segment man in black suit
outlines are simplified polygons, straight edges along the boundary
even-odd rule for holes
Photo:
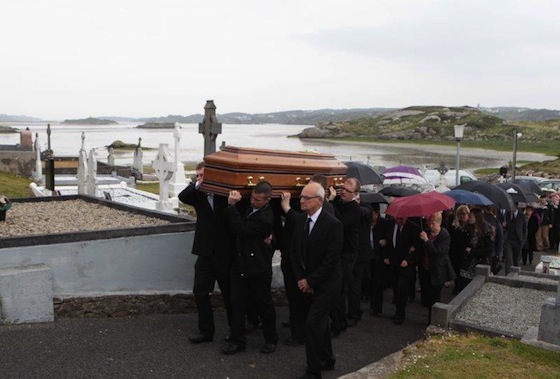
[[[231,272],[231,293],[232,311],[231,342],[221,352],[225,354],[234,354],[244,351],[246,346],[245,327],[245,317],[248,298],[252,301],[263,325],[263,331],[265,342],[261,350],[264,355],[275,351],[278,338],[276,330],[276,314],[270,291],[271,269],[271,247],[269,243],[265,242],[272,233],[274,224],[274,216],[269,203],[272,193],[272,186],[267,182],[263,181],[258,183],[252,191],[250,199],[250,207],[243,218],[235,205],[240,202],[241,196],[238,191],[230,191],[228,198],[229,207],[225,211],[225,216],[236,238],[234,260]]]
[[[419,241],[420,228],[405,218],[397,218],[391,222],[388,228],[388,237],[390,240],[387,244],[386,254],[384,262],[391,265],[393,290],[395,298],[396,311],[393,320],[395,324],[403,324],[405,317],[405,313],[410,281],[414,279],[416,275],[415,269],[417,262],[417,252]]]
[[[376,316],[382,313],[383,297],[383,292],[386,287],[386,283],[390,280],[391,276],[389,271],[390,267],[389,262],[383,262],[386,256],[385,251],[389,239],[387,235],[389,228],[390,220],[380,217],[380,211],[379,204],[373,204],[373,213],[370,227],[371,233],[370,239],[372,244],[373,258],[371,266],[370,297],[370,310],[372,316]]]
[[[343,243],[341,263],[342,271],[342,286],[340,295],[331,314],[332,321],[331,330],[334,337],[338,336],[342,332],[346,330],[348,325],[347,316],[348,309],[347,304],[347,297],[349,284],[351,281],[355,263],[358,255],[360,242],[359,238],[360,220],[361,213],[360,206],[356,200],[361,185],[358,179],[354,178],[348,178],[344,182],[339,195],[332,199],[332,203],[335,211],[335,216],[343,223]],[[331,187],[331,196],[337,193]]]
[[[305,320],[305,337],[307,369],[302,378],[320,378],[322,370],[334,370],[335,358],[332,350],[331,337],[329,327],[329,312],[340,295],[342,276],[342,272],[340,267],[343,236],[342,224],[336,217],[323,210],[322,206],[325,196],[325,191],[319,183],[310,183],[303,188],[300,197],[301,210],[305,213],[295,217],[292,247],[290,256],[295,277],[299,289],[307,299],[307,304]]]
[[[518,207],[518,203],[514,203],[514,207],[512,208],[511,212],[507,212],[502,225],[504,229],[504,242],[503,251],[505,258],[506,267],[505,269],[506,275],[510,272],[511,266],[519,266],[519,260],[524,243],[527,240],[528,232],[527,222],[524,214]]]
[[[229,325],[231,326],[230,275],[234,238],[224,215],[224,210],[227,206],[227,197],[205,193],[199,189],[204,179],[204,161],[196,166],[196,182],[189,185],[178,196],[180,201],[196,208],[197,220],[192,253],[198,256],[195,266],[195,274],[193,292],[198,312],[198,325],[199,333],[188,338],[194,344],[213,341],[215,328],[210,295],[214,288],[217,281],[223,297]]]

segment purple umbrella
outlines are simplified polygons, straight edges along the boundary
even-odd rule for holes
[[[402,165],[386,169],[383,173],[384,180],[383,184],[408,183],[426,184],[428,183],[420,171],[416,168],[409,166]]]

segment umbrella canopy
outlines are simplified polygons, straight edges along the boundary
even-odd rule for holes
[[[447,210],[453,208],[455,201],[454,199],[444,194],[434,191],[427,192],[396,199],[388,206],[386,214],[396,218],[413,217],[427,217],[437,212]]]
[[[479,205],[490,206],[494,203],[484,195],[482,194],[459,189],[455,189],[450,191],[444,192],[444,194],[453,198],[457,203],[462,204]]]
[[[504,189],[497,186],[493,184],[488,182],[478,181],[469,181],[461,184],[454,189],[460,189],[468,191],[482,194],[492,201],[497,208],[509,211],[513,208],[513,202],[511,197]]]
[[[420,191],[411,188],[399,186],[387,186],[389,187],[385,187],[377,192],[387,196],[398,197],[404,197],[414,195],[420,193]]]
[[[359,180],[362,185],[373,184],[382,184],[383,181],[380,175],[370,166],[366,164],[358,162],[354,162],[343,162],[348,168],[346,172],[346,177],[351,178],[355,178]]]
[[[380,193],[372,192],[360,192],[359,194],[361,203],[384,203],[388,204],[389,202],[387,198],[381,194]]]
[[[536,182],[528,180],[522,179],[516,179],[511,182],[523,187],[521,188],[523,188],[528,190],[538,195],[542,195],[542,190]]]
[[[499,183],[497,186],[505,190],[511,197],[514,202],[521,203],[527,203],[527,204],[535,202],[539,203],[539,198],[529,189],[527,187],[523,187],[517,184],[510,182],[505,182],[503,183]]]
[[[401,184],[405,183],[422,184],[427,184],[428,182],[421,173],[418,169],[410,166],[397,166],[385,170],[383,173],[384,181],[383,179],[383,184]]]

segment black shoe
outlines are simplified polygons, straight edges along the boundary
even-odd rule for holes
[[[299,340],[295,340],[291,338],[284,340],[284,345],[289,346],[297,346],[304,345],[305,343],[305,341],[303,339]]]
[[[374,317],[375,317],[379,316],[382,312],[380,310],[376,310],[372,309],[370,311],[370,315]]]
[[[247,332],[251,332],[256,329],[258,329],[260,324],[255,324],[248,322],[247,322],[245,327],[245,331]]]
[[[188,337],[189,341],[194,344],[198,344],[207,342],[211,342],[213,341],[213,337],[209,336],[205,336],[205,335],[200,334],[198,335]]]
[[[231,334],[228,334],[224,339],[225,342],[229,343],[234,342],[234,339]]]
[[[331,362],[326,362],[322,363],[322,370],[331,371],[335,369],[335,361],[329,361]]]
[[[262,354],[269,354],[274,352],[276,348],[276,344],[270,343],[265,343],[260,350]]]
[[[492,272],[493,272],[494,275],[498,275],[501,270],[502,270],[503,266],[501,264],[497,264]]]
[[[399,325],[403,324],[404,320],[404,317],[395,317],[393,321],[394,324]]]
[[[283,321],[282,320],[281,325],[284,327],[291,327],[291,323],[289,319],[287,320]]]
[[[225,347],[221,349],[222,354],[231,355],[236,354],[240,352],[244,352],[246,348],[247,347],[243,344],[231,343]]]
[[[358,320],[354,319],[348,319],[347,322],[347,326],[350,327],[354,327],[358,324]]]
[[[339,331],[331,330],[331,338],[338,338],[340,336],[341,332],[342,331]]]

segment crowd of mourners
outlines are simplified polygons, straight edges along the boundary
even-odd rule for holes
[[[382,315],[386,290],[392,291],[393,322],[398,325],[406,321],[406,304],[416,298],[418,283],[421,304],[427,308],[427,323],[431,321],[431,306],[440,300],[443,286],[452,286],[454,295],[463,290],[475,276],[475,266],[487,263],[495,276],[504,270],[507,275],[513,266],[532,264],[534,251],[557,250],[560,237],[560,193],[541,195],[539,204],[517,204],[510,210],[464,204],[457,204],[454,209],[436,213],[424,218],[392,218],[382,215],[379,203],[366,203],[360,199],[360,181],[354,178],[346,178],[340,189],[327,188],[327,178],[316,174],[295,199],[286,191],[277,199],[272,199],[272,186],[264,181],[256,184],[248,200],[235,190],[224,196],[204,192],[201,188],[204,178],[204,163],[196,167],[196,180],[178,195],[181,201],[194,207],[198,216],[192,253],[197,255],[193,292],[198,310],[198,333],[188,338],[194,344],[213,341],[215,329],[210,296],[217,281],[223,296],[229,327],[222,353],[231,355],[245,351],[248,331],[262,326],[264,344],[260,350],[264,354],[274,353],[278,342],[276,313],[271,293],[273,251],[281,250],[281,264],[290,317],[280,323],[290,329],[290,338],[282,343],[289,346],[305,345],[307,367],[301,378],[321,378],[321,371],[334,369],[335,359],[330,339],[340,336],[347,328],[356,326],[362,317],[364,299],[369,299],[369,315]]]

